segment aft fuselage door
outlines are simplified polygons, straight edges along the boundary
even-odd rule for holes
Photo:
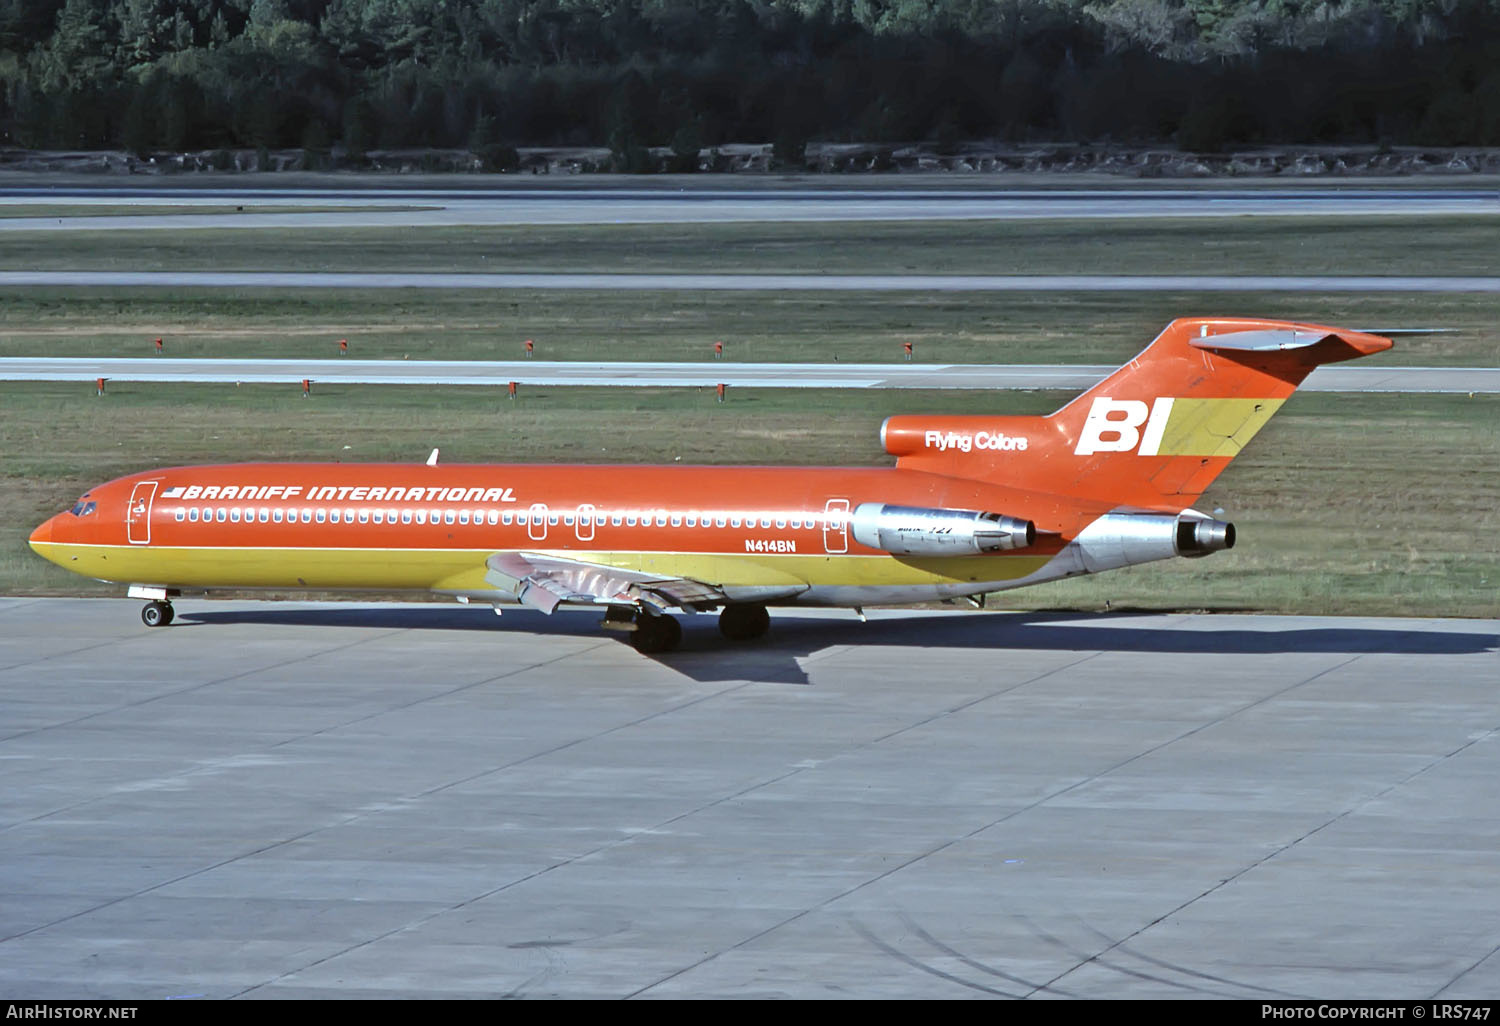
[[[832,554],[846,553],[848,548],[848,532],[850,501],[846,498],[833,498],[826,503],[823,530],[823,539],[826,552]]]
[[[157,481],[142,481],[135,485],[126,510],[126,520],[128,541],[132,544],[144,545],[150,543],[150,518],[151,508],[158,485]]]

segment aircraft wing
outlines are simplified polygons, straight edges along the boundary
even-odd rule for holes
[[[687,578],[667,576],[541,553],[509,551],[493,554],[486,562],[486,580],[497,587],[514,592],[521,603],[551,614],[559,604],[624,605],[649,604],[658,608],[709,609],[735,601],[769,601],[789,597],[807,589],[805,584],[754,588],[723,586]]]

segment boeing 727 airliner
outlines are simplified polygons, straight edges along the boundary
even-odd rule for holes
[[[1316,366],[1388,350],[1391,339],[1362,332],[1284,321],[1192,317],[1172,322],[1146,350],[1085,394],[1049,416],[895,416],[884,422],[880,438],[895,467],[872,469],[744,467],[254,463],[173,468],[134,474],[97,487],[36,529],[29,542],[40,555],[74,573],[127,585],[130,596],[149,600],[141,616],[149,627],[172,622],[172,598],[185,591],[231,589],[412,591],[496,604],[519,603],[550,613],[563,604],[601,607],[604,627],[627,631],[641,652],[670,651],[682,638],[675,611],[719,611],[720,631],[733,640],[756,638],[768,629],[767,605],[860,606],[961,598],[1179,556],[1200,557],[1235,545],[1235,527],[1193,509],[1194,502]]]

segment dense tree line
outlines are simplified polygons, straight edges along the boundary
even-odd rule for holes
[[[793,163],[806,141],[929,141],[944,146],[968,139],[1171,142],[1193,149],[1280,142],[1500,144],[1500,0],[0,0],[0,142],[30,148],[214,149],[303,147],[313,154],[404,147],[472,148],[497,157],[517,145],[609,145],[625,167],[648,146],[669,146],[684,157],[723,142],[772,142]]]

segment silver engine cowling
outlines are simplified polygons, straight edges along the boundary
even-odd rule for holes
[[[1100,517],[1087,526],[1068,547],[1076,556],[1083,571],[1093,573],[1178,556],[1197,557],[1232,548],[1236,539],[1234,524],[1193,515],[1123,513],[1115,512]]]
[[[878,503],[862,503],[853,510],[850,524],[854,538],[862,545],[898,555],[949,556],[978,554],[1026,547],[1035,543],[1036,529],[1032,521],[984,511],[901,506]]]

